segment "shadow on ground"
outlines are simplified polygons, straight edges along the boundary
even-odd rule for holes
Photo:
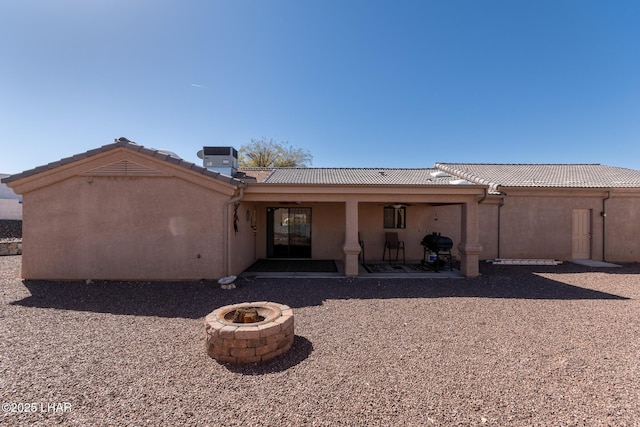
[[[273,359],[259,363],[241,364],[222,364],[226,369],[232,372],[244,375],[261,375],[273,373],[282,372],[304,361],[313,352],[313,345],[309,340],[299,335],[295,335],[292,347],[285,353]]]
[[[567,273],[591,272],[595,269],[577,266],[536,267],[522,266],[513,267],[483,266],[483,275],[476,279],[409,279],[290,278],[238,279],[236,290],[224,290],[214,281],[178,282],[116,282],[100,281],[89,284],[82,282],[23,281],[31,296],[12,303],[19,306],[96,312],[129,315],[187,318],[195,319],[203,317],[218,307],[240,302],[263,301],[274,301],[288,305],[293,308],[322,305],[324,300],[337,299],[447,298],[461,297],[569,300],[624,300],[628,298],[591,289],[571,285],[539,276],[540,272]],[[622,269],[615,269],[615,273],[638,273],[640,266],[636,265]],[[614,272],[610,269],[594,271]]]

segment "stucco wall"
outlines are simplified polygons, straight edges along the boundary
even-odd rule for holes
[[[345,207],[344,203],[329,203],[325,204],[312,204],[308,205],[312,208],[312,257],[315,259],[342,259],[344,255],[343,248],[345,241]]]
[[[225,196],[177,178],[133,177],[75,177],[24,194],[23,229],[23,278],[30,279],[179,280],[184,279],[219,278],[222,274],[222,208]]]
[[[479,205],[478,219],[479,225],[479,241],[483,248],[480,257],[483,260],[498,258],[498,221],[499,199],[487,199],[485,202]]]
[[[252,229],[252,221],[257,221],[257,206],[253,203],[239,203],[237,211],[238,218],[237,225],[237,232],[233,228],[234,206],[233,202],[229,208],[230,255],[229,266],[229,274],[238,275],[248,268],[256,259],[256,249],[257,233],[255,236]]]
[[[572,260],[572,232],[573,228],[572,217],[574,209],[591,209],[592,249],[591,258],[597,260],[602,258],[602,219],[599,214],[602,204],[602,199],[598,196],[561,194],[546,196],[541,191],[540,196],[509,194],[506,198],[500,214],[500,253],[495,255],[504,258],[550,258],[562,260]],[[484,218],[489,216],[490,209],[497,215],[497,210],[484,207],[485,213]],[[492,238],[491,234],[487,233],[484,238]],[[497,228],[493,234],[497,237]],[[484,247],[486,241],[481,241]]]
[[[607,215],[605,220],[606,226],[605,243],[606,241],[605,260],[613,262],[640,262],[640,197],[635,197],[617,196],[614,194],[606,203],[606,209]]]

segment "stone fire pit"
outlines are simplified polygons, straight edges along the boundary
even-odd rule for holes
[[[205,317],[207,354],[221,363],[248,363],[266,361],[282,354],[289,350],[294,340],[294,323],[293,310],[288,306],[272,302],[250,302],[220,307]]]

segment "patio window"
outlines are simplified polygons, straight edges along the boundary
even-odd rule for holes
[[[384,206],[384,229],[406,229],[406,206]]]

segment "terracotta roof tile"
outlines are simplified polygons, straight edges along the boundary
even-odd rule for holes
[[[402,168],[285,168],[275,168],[272,172],[263,182],[271,184],[298,184],[321,185],[437,185],[451,184],[452,176],[436,176],[437,170],[428,168],[412,169]]]
[[[502,164],[436,163],[436,168],[478,184],[489,185],[494,191],[502,187],[562,188],[640,188],[640,171],[636,170],[597,164]]]

